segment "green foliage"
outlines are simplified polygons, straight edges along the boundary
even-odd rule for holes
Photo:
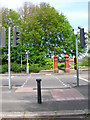
[[[37,73],[41,70],[53,69],[52,68],[52,63],[51,62],[49,63],[48,64],[41,67],[40,66],[39,64],[31,64],[29,67],[29,72],[33,72]],[[16,72],[14,73],[19,73],[23,71],[26,72],[26,66],[27,68],[26,63],[24,66],[23,64],[21,69],[21,65],[22,64],[19,64],[15,62],[11,63],[11,71]],[[0,73],[3,73],[8,72],[8,64],[3,64],[5,65],[0,66]]]
[[[33,64],[29,67],[29,71],[32,72],[38,73],[40,70],[40,68],[38,64]]]
[[[15,62],[11,64],[11,71],[16,72],[21,72],[21,65],[16,63],[17,62]]]
[[[81,62],[80,61],[80,66],[88,66],[89,65],[88,62],[89,59],[87,55],[86,58],[85,56]]]
[[[56,53],[60,56],[64,55],[65,54],[64,51],[66,51],[66,54],[73,56],[74,56],[76,51],[75,44],[76,44],[75,39],[76,39],[71,29],[73,29],[72,28],[69,22],[66,17],[62,14],[58,14],[60,13],[54,9],[56,8],[50,6],[50,5],[45,3],[41,3],[41,4],[36,6],[29,3],[25,2],[24,7],[22,8],[17,12],[11,9],[3,8],[1,14],[2,12],[2,26],[5,27],[6,27],[6,48],[2,48],[2,64],[4,65],[7,64],[7,60],[8,56],[7,57],[8,51],[8,26],[12,27],[11,28],[11,62],[12,62],[11,66],[11,70],[15,72],[17,72],[26,71],[26,67],[25,65],[27,62],[25,58],[24,59],[25,50],[29,50],[30,52],[30,57],[29,62],[32,69],[29,71],[39,71],[39,67],[41,69],[52,69],[53,67],[53,63],[47,58],[44,56],[47,54],[51,51],[56,51]],[[18,30],[21,32],[19,42],[20,40],[20,44],[15,48],[12,47],[13,33],[13,26],[17,26]],[[80,40],[78,44],[79,46],[79,55],[84,52],[85,52],[85,48],[83,49],[80,48]],[[22,57],[22,64],[23,62],[22,70],[20,66],[21,60],[21,53],[23,54]],[[4,71],[7,71],[7,68],[6,70],[4,69],[5,67],[3,65],[3,70]],[[33,65],[35,65],[35,69],[37,70],[34,70]],[[37,65],[38,63],[38,67]]]
[[[1,66],[0,64],[0,73],[3,73],[8,72],[8,64],[5,64]]]
[[[59,69],[64,68],[65,68],[65,63],[59,63],[58,66]]]

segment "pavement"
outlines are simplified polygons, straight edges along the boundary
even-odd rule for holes
[[[69,85],[67,79],[67,78],[72,77],[74,75],[76,71],[73,72],[68,73],[65,73],[62,71],[58,73],[56,73],[52,75],[52,71],[40,71],[42,72],[35,74],[36,73],[32,73],[28,75],[24,73],[25,74],[12,74],[12,78],[14,79],[13,75],[14,76],[19,76],[17,77],[16,78],[18,84],[17,85],[17,86],[12,85],[12,89],[9,90],[7,84],[5,87],[4,85],[0,87],[1,91],[1,95],[2,99],[1,98],[0,102],[2,106],[0,112],[0,118],[35,118],[54,117],[56,118],[74,116],[72,117],[79,116],[84,116],[88,114],[90,114],[88,110],[88,91],[90,87],[88,87],[89,85],[89,81],[87,82],[88,78],[86,74],[84,74],[89,72],[86,70],[80,74],[80,77],[83,77],[84,81],[80,81],[80,86],[78,87],[76,86],[75,81],[76,78],[74,77],[74,79],[73,86]],[[37,76],[42,78],[44,81],[45,82],[41,83],[41,90],[42,104],[38,104],[37,101],[37,86],[36,81],[32,81],[35,80],[37,78]],[[7,79],[7,74],[3,74],[5,75],[2,75],[2,78]],[[25,82],[23,81],[22,77],[27,78]],[[23,82],[23,84],[22,85],[20,81],[19,83],[19,77]],[[33,80],[31,81],[28,81],[28,80],[29,78]],[[47,87],[46,88],[46,84],[48,83]],[[60,81],[60,85],[59,87],[59,83]],[[69,81],[70,83],[72,82],[70,81]],[[71,73],[72,73],[72,76],[71,75]],[[65,80],[66,78],[66,82]],[[53,85],[52,83],[53,81]]]

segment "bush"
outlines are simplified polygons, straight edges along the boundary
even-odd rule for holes
[[[8,64],[3,64],[5,65],[0,65],[0,73],[3,73],[8,72]]]
[[[22,65],[21,71],[26,71],[26,65]]]
[[[78,64],[81,66],[89,66],[89,61],[90,57],[86,56],[85,56],[81,62]]]
[[[16,62],[12,63],[11,64],[11,71],[16,72],[21,72],[22,71],[21,66],[21,64],[17,64]]]
[[[79,65],[82,66],[88,66],[88,61],[86,60],[84,60],[80,62]]]
[[[58,66],[59,69],[64,68],[65,68],[65,63],[59,63]]]
[[[85,66],[79,66],[79,69],[85,69],[87,67]]]
[[[41,69],[40,68],[38,64],[33,64],[29,66],[29,71],[32,72],[38,73]]]

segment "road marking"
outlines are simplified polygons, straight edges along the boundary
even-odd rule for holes
[[[87,80],[87,79],[80,77],[79,76],[80,79],[86,82],[90,82],[90,81]],[[73,76],[76,77],[78,76]]]
[[[31,76],[28,76],[28,77],[21,87],[24,87],[27,82],[29,79],[27,79]]]
[[[62,86],[69,87],[57,77],[53,75],[51,75],[60,81],[58,82],[60,82],[64,85]]]

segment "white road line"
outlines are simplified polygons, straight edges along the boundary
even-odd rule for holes
[[[87,79],[80,77],[79,76],[80,79],[86,82],[90,82],[90,81],[87,80]],[[76,77],[78,76],[73,76]]]
[[[53,77],[54,77],[60,81],[58,82],[60,82],[64,85],[62,86],[69,87],[57,77],[53,75]]]
[[[27,82],[28,81],[30,76],[28,76],[28,77],[21,87],[24,87]]]

